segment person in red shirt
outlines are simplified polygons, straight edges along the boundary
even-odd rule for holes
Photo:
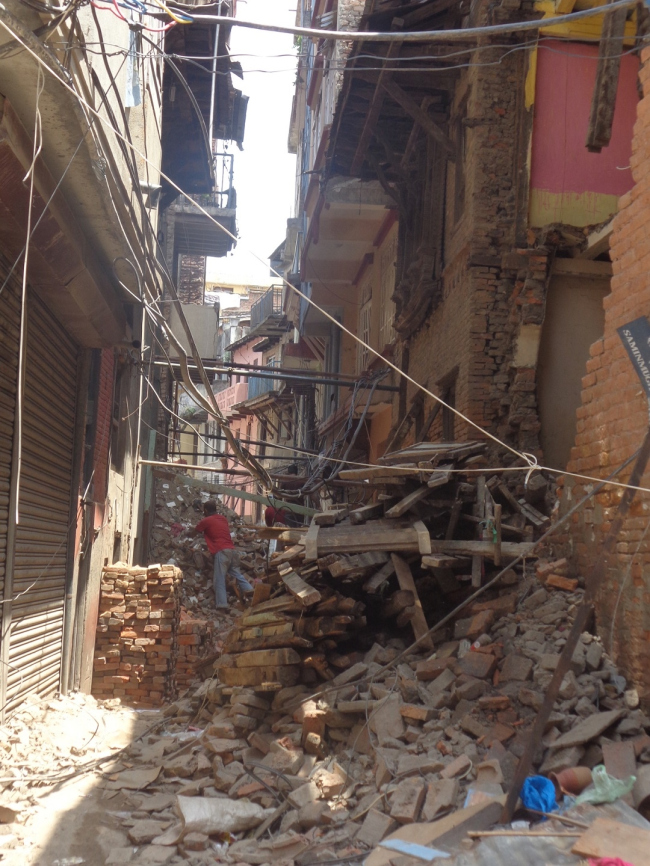
[[[226,586],[226,578],[228,574],[234,577],[239,588],[245,593],[253,593],[253,588],[243,575],[239,567],[239,555],[235,549],[232,539],[228,522],[224,516],[217,513],[217,504],[215,500],[209,500],[203,505],[204,517],[193,529],[188,530],[188,535],[193,536],[203,533],[209,551],[214,554],[214,567],[213,584],[217,609],[228,609]]]

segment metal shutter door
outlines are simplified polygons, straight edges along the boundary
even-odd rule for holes
[[[77,378],[77,347],[59,324],[34,295],[30,292],[27,313],[27,339],[20,495],[20,522],[16,529],[12,595],[12,609],[7,678],[7,708],[14,706],[30,692],[46,695],[56,692],[59,686],[66,582],[71,522],[71,498]]]
[[[14,280],[10,279],[0,295],[0,599],[4,594],[5,571],[7,558],[7,541],[13,434],[16,391],[20,314],[19,290]],[[4,260],[0,259],[0,288],[7,277],[9,269]]]

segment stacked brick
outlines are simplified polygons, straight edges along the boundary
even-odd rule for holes
[[[197,664],[203,659],[214,651],[214,623],[208,620],[192,618],[186,611],[182,610],[178,627],[177,648],[177,656],[175,660],[177,689],[181,692],[192,684],[196,678]]]
[[[180,616],[179,588],[183,573],[174,565],[154,565],[147,567],[130,567],[120,563],[104,568],[102,575],[99,616],[97,625],[92,694],[99,699],[119,697],[123,702],[145,706],[156,706],[176,696],[177,686],[175,678]]]

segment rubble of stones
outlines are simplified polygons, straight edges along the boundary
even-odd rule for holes
[[[180,589],[180,601],[182,609],[198,618],[210,617],[223,627],[230,623],[229,614],[216,610],[212,585],[213,561],[201,536],[192,539],[180,534],[184,531],[193,527],[203,518],[203,504],[210,496],[199,488],[190,486],[178,475],[170,473],[169,477],[158,478],[156,482],[156,508],[151,537],[150,560],[155,562],[176,564],[183,572],[183,580]],[[228,519],[236,546],[241,555],[241,567],[250,579],[264,576],[266,566],[267,544],[259,539],[255,530],[245,526],[237,513],[224,506],[218,501],[218,512]]]
[[[162,774],[145,792],[130,795],[131,814],[121,820],[134,846],[151,846],[150,862],[205,864],[223,862],[243,864],[310,863],[363,855],[401,824],[434,820],[463,806],[499,796],[508,786],[583,593],[548,590],[540,581],[550,569],[542,561],[536,577],[523,575],[517,587],[504,586],[456,619],[452,638],[437,644],[434,653],[412,653],[393,664],[408,646],[402,639],[374,645],[362,659],[316,691],[302,684],[267,693],[251,688],[226,686],[214,675],[166,710],[165,753],[174,744],[176,751],[161,758]],[[650,762],[650,721],[595,637],[586,632],[580,641],[535,762],[540,774],[580,765],[592,766],[615,758],[623,749],[634,762]],[[176,795],[251,801],[274,811],[258,829],[229,840],[194,832],[172,847],[159,844],[175,815],[173,805]],[[152,733],[130,756],[137,766],[143,750],[154,748],[164,738]],[[180,735],[188,738],[178,749]]]

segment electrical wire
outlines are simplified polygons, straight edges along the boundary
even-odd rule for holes
[[[223,24],[271,32],[282,33],[321,40],[329,40],[349,42],[380,42],[384,43],[407,42],[445,42],[464,41],[470,38],[479,38],[496,34],[538,30],[555,25],[570,23],[603,14],[603,8],[599,6],[593,8],[558,16],[532,20],[460,29],[412,31],[337,31],[322,29],[286,26],[253,22],[226,16],[197,14],[193,16],[195,21],[208,21],[213,24]],[[618,0],[607,5],[608,12],[621,8],[629,8],[636,5],[636,0]]]
[[[529,472],[542,470],[557,472],[551,468],[539,464],[535,456],[525,452],[520,452],[474,422],[454,407],[444,401],[415,380],[390,361],[382,357],[379,352],[359,338],[333,316],[285,279],[280,273],[272,272],[292,291],[316,309],[337,327],[397,372],[402,377],[453,413],[467,424],[517,457],[525,461]],[[147,163],[151,162],[116,127],[104,118],[26,42],[35,38],[30,31],[26,32],[19,21],[4,9],[0,7],[0,23],[35,59],[41,65],[91,113],[99,117],[102,125],[106,126],[137,155]],[[193,206],[223,232],[237,242],[237,238],[222,225],[197,202],[187,197]],[[599,483],[601,479],[576,473],[563,472],[563,474]],[[181,194],[186,195],[180,187],[161,171],[159,175]],[[609,10],[631,5],[627,0],[620,0],[608,6]],[[650,493],[650,488],[620,484],[617,485]],[[247,251],[264,265],[264,260],[251,250]],[[50,56],[47,48],[40,43],[40,50]],[[565,22],[572,16],[562,16],[557,22]],[[273,490],[273,486],[265,472],[269,488]],[[189,371],[185,370],[187,380],[191,382]],[[201,404],[204,398],[197,392]],[[213,412],[212,408],[207,404],[207,411]],[[545,19],[545,26],[552,19]],[[582,13],[574,13],[583,17],[587,17]],[[595,15],[594,10],[585,10]],[[222,414],[217,409],[217,418]],[[198,16],[198,20],[209,16]],[[443,31],[446,35],[454,31]],[[176,288],[171,284],[174,295]],[[23,38],[18,34],[22,31]]]

